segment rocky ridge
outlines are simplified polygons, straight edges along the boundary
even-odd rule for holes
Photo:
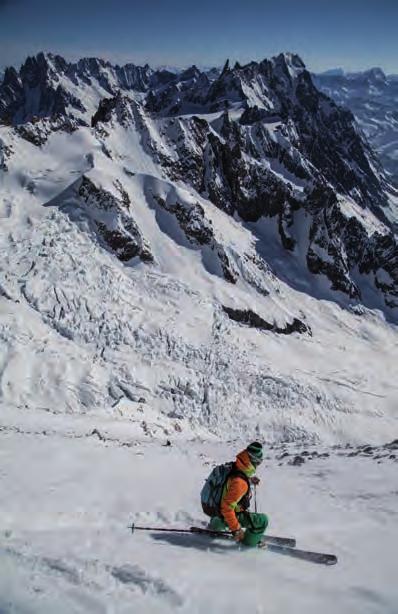
[[[276,224],[277,239],[284,250],[300,261],[308,273],[326,277],[337,300],[360,301],[395,313],[398,308],[398,247],[393,224],[386,213],[392,189],[378,159],[358,128],[350,111],[342,108],[317,89],[310,74],[298,56],[286,53],[271,59],[232,67],[227,62],[221,72],[210,74],[194,66],[178,73],[127,64],[121,67],[92,57],[70,64],[58,55],[42,54],[27,60],[20,70],[6,69],[0,89],[0,122],[20,137],[39,147],[44,146],[53,133],[88,129],[93,131],[105,155],[115,161],[123,157],[112,141],[112,134],[121,128],[138,134],[143,151],[149,156],[165,180],[181,183],[225,213],[249,225],[264,221],[270,229]],[[95,221],[99,237],[125,262],[136,256],[147,262],[153,261],[132,212],[124,206],[122,197],[112,208],[113,220]],[[236,261],[214,237],[199,204],[187,207],[183,203],[166,201],[157,195],[157,204],[174,215],[189,240],[196,245],[208,245],[219,260],[225,279],[234,284],[239,274]],[[88,178],[82,178],[77,196],[86,208],[100,186],[95,187]],[[4,141],[0,144],[2,169],[6,173],[13,146]],[[257,257],[262,269],[273,268],[273,262],[264,257],[265,246],[259,240]],[[369,282],[375,293],[368,293]]]

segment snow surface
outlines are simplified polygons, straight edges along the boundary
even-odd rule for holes
[[[396,582],[397,522],[397,463],[387,457],[380,461],[364,456],[347,457],[342,449],[317,448],[320,454],[328,450],[330,457],[310,460],[298,468],[278,461],[285,448],[291,455],[303,447],[266,447],[267,458],[258,473],[262,481],[257,490],[258,507],[270,516],[269,534],[296,537],[298,547],[337,554],[337,566],[324,567],[271,552],[240,549],[234,544],[193,536],[136,531],[133,536],[127,527],[133,520],[137,525],[179,527],[202,526],[205,519],[199,508],[199,491],[213,464],[230,459],[242,443],[175,441],[168,448],[149,435],[139,435],[128,423],[97,416],[70,417],[23,411],[4,411],[0,436],[0,519],[0,612],[8,613],[147,612],[195,612],[291,614],[355,614],[394,614],[398,604],[398,590]]]

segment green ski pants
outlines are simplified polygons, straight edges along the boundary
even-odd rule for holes
[[[261,513],[245,512],[238,512],[236,515],[241,526],[246,529],[244,539],[242,543],[247,546],[257,546],[261,539],[268,525],[268,519],[267,515]],[[210,520],[209,525],[209,529],[216,531],[223,531],[229,529],[223,518],[214,515]]]

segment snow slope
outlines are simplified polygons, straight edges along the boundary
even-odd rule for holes
[[[241,444],[180,442],[166,448],[148,435],[139,437],[131,426],[108,419],[59,416],[24,411],[6,413],[4,425],[0,431],[1,487],[0,518],[0,611],[5,612],[53,613],[102,612],[242,612],[276,614],[316,614],[321,610],[326,614],[379,614],[395,613],[398,601],[396,580],[397,521],[396,462],[387,449],[379,461],[376,453],[347,457],[352,450],[317,448],[318,453],[331,455],[310,460],[315,447],[291,446],[266,448],[267,459],[258,472],[262,480],[257,496],[259,508],[270,516],[269,533],[296,537],[298,547],[335,553],[339,560],[335,567],[324,567],[267,551],[241,551],[233,544],[198,537],[154,532],[132,534],[126,526],[134,520],[139,525],[185,527],[204,522],[197,500],[202,483],[214,463],[229,459]],[[301,451],[309,455],[301,467],[286,464],[290,457],[279,457]]]

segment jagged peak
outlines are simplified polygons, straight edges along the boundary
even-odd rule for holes
[[[142,66],[133,62],[129,62],[121,65],[115,65],[115,68],[118,68],[128,70],[134,70],[141,71],[147,73],[153,73],[154,71],[147,62],[144,66]]]
[[[36,86],[38,82],[43,82],[49,79],[53,79],[57,82],[59,75],[66,72],[69,66],[68,62],[61,56],[42,51],[34,56],[28,56],[27,58],[20,68],[19,75],[22,80],[31,86]]]
[[[222,76],[228,72],[230,71],[230,66],[229,59],[227,59],[222,70],[221,75]]]
[[[205,71],[205,73],[209,80],[213,80],[218,78],[220,74],[220,68],[216,67],[211,67]]]
[[[21,69],[22,71],[24,68],[28,69],[37,66],[41,68],[44,68],[56,70],[65,70],[68,65],[68,63],[62,56],[48,52],[41,51],[34,56],[28,56],[24,63],[22,64]]]
[[[76,65],[79,71],[88,71],[92,72],[96,70],[107,68],[111,68],[112,67],[111,63],[101,58],[95,57],[84,57],[79,59]]]
[[[296,77],[303,72],[306,68],[304,63],[301,59],[299,55],[289,52],[284,52],[270,58],[270,62],[274,69],[274,70],[278,71],[280,69],[287,74],[292,78]]]
[[[183,81],[193,79],[198,77],[202,74],[200,70],[198,69],[196,65],[192,65],[181,72],[179,76],[179,79]]]
[[[14,66],[6,67],[3,76],[3,80],[1,84],[1,87],[20,85],[20,79],[18,71],[16,70]]]
[[[158,69],[152,73],[152,77],[153,77],[155,81],[162,85],[165,85],[177,79],[177,77],[176,73],[169,71],[171,70],[163,69]]]
[[[294,79],[307,69],[299,55],[289,52],[285,52],[270,58],[266,58],[260,62],[252,61],[243,65],[236,61],[232,69],[228,60],[226,61],[222,70],[219,74],[218,79],[221,79],[226,76],[232,76],[237,79],[242,79],[242,74],[249,78],[255,76],[256,72],[263,71],[265,67],[268,73],[270,72],[277,74],[280,72]]]

